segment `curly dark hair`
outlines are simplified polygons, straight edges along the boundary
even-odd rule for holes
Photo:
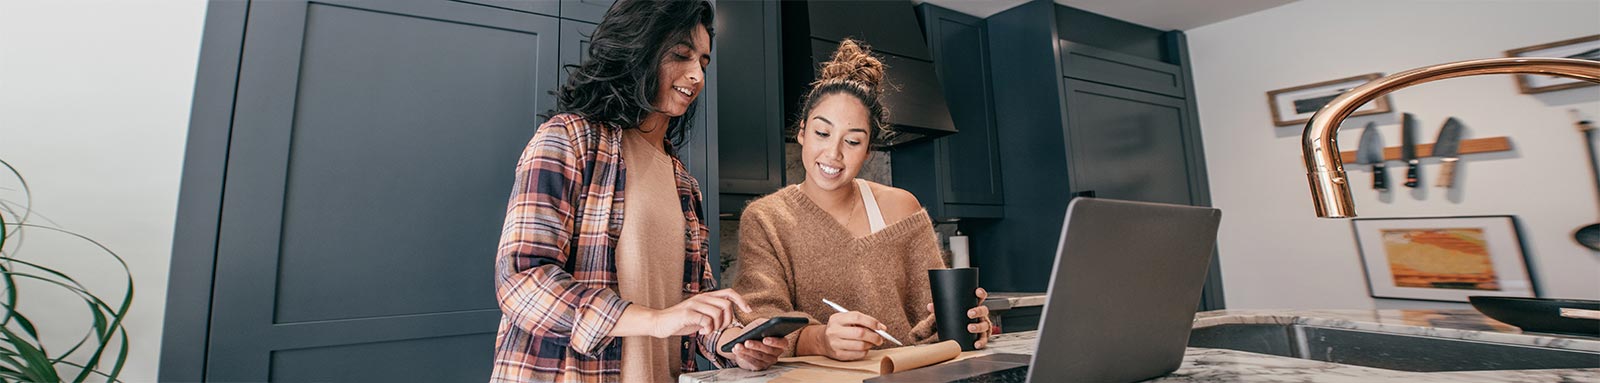
[[[574,113],[590,121],[635,130],[649,113],[656,112],[654,100],[659,82],[659,65],[673,43],[690,35],[696,25],[704,26],[713,37],[714,10],[707,0],[620,0],[609,9],[591,37],[587,58],[580,65],[567,65],[564,69],[571,70],[567,83],[561,86],[557,96],[557,107],[549,114]],[[700,102],[698,98],[684,114],[669,120],[667,134],[674,152],[684,144],[692,123],[695,109]]]

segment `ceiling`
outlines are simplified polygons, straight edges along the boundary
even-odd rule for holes
[[[1188,30],[1290,3],[1297,0],[1205,0],[1201,1],[1187,0],[1053,0],[1057,3],[1161,30]],[[1027,0],[912,0],[919,3],[930,3],[974,16],[985,18],[1002,11],[1027,2]]]

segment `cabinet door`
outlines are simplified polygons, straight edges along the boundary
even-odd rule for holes
[[[299,1],[251,1],[244,37],[222,195],[205,376],[209,381],[487,381],[499,314],[492,280],[494,259],[515,162],[540,121],[535,115],[551,108],[557,61],[557,18],[457,2]]]
[[[950,114],[958,131],[955,135],[940,138],[938,161],[942,162],[939,185],[943,190],[944,203],[953,204],[1003,205],[1000,167],[988,74],[986,38],[982,19],[938,8],[926,8],[925,19],[935,66],[949,105]]]
[[[1061,62],[1063,74],[1068,77],[1179,98],[1187,97],[1188,82],[1180,66],[1079,43],[1061,41]]]
[[[536,13],[551,16],[558,16],[560,6],[558,0],[453,0],[464,2],[514,10]]]
[[[582,21],[597,24],[601,21],[606,13],[616,0],[560,0],[560,16],[564,18]]]
[[[560,20],[560,63],[558,67],[558,81],[556,89],[565,84],[573,68],[569,67],[578,65],[588,58],[590,39],[597,25],[593,24],[569,20]]]
[[[718,157],[720,192],[724,194],[761,195],[770,193],[783,186],[783,140],[785,133],[779,79],[781,74],[777,4],[769,1],[724,1],[717,8],[719,29],[714,61],[718,63],[717,79]]]
[[[1189,125],[1187,103],[1180,99],[1075,79],[1063,79],[1065,88],[1069,164],[1072,169],[1071,183],[1074,192],[1093,192],[1096,197],[1177,204],[1194,204],[1190,173],[1192,167],[1200,165],[1188,162],[1190,148],[1186,131],[1194,129]]]

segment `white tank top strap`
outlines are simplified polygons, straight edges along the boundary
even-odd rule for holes
[[[880,210],[875,197],[872,192],[869,184],[857,178],[855,182],[860,190],[869,224],[870,232],[876,233],[886,227],[886,223]]]

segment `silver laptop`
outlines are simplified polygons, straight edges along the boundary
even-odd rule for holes
[[[1134,382],[1164,375],[1177,369],[1182,360],[1215,243],[1221,211],[1210,208],[1077,197],[1069,204],[1038,333],[1036,352],[1031,357],[1015,354],[998,354],[876,378],[869,382],[930,381],[966,381],[970,379],[1015,381],[1025,373],[1029,382]]]

